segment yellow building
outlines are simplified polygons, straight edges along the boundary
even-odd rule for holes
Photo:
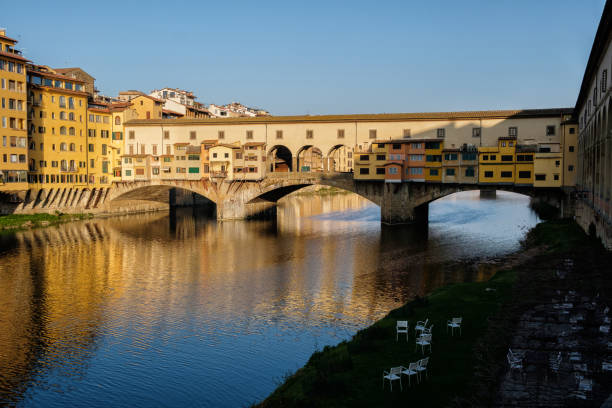
[[[563,187],[574,187],[576,184],[576,179],[578,163],[577,164],[578,140],[578,123],[574,120],[568,120],[570,121],[562,122],[561,129],[563,140],[563,159],[564,165],[563,170],[562,183]]]
[[[515,181],[515,185],[528,186],[533,185],[534,179],[534,157],[537,150],[537,145],[520,145],[516,147]]]
[[[137,118],[137,112],[131,108],[131,102],[116,102],[111,104],[110,108],[112,115],[111,145],[114,151],[112,166],[112,181],[120,181],[123,179],[122,170],[122,159],[121,157],[127,150],[125,145],[126,137],[124,129],[124,123],[130,120]]]
[[[537,153],[535,153],[534,172],[534,187],[562,187],[562,182],[561,178],[563,171],[563,155],[560,143],[539,143]]]
[[[28,132],[30,136],[30,188],[60,188],[87,185],[87,96],[81,81],[58,74],[49,67],[37,65],[28,65],[28,99],[33,102],[29,112],[30,120]]]
[[[481,147],[478,149],[479,155],[479,184],[513,184],[515,181],[515,171],[516,137],[509,136],[498,138],[497,146],[491,147]]]
[[[113,163],[119,156],[117,150],[113,149],[112,138],[112,113],[110,108],[106,103],[90,101],[88,106],[87,113],[87,170],[88,174],[87,181],[90,187],[109,187],[114,179],[113,174]]]
[[[434,140],[425,142],[425,158],[426,162],[425,167],[425,182],[442,182],[442,161],[443,141],[438,139],[439,140]]]
[[[356,151],[354,154],[354,162],[355,166],[354,177],[357,180],[379,180],[384,181],[386,172],[385,165],[387,162],[387,157],[385,143],[382,141],[375,141],[367,150],[361,151]]]
[[[28,158],[26,90],[26,59],[21,56],[21,52],[13,48],[17,41],[7,36],[5,30],[0,30],[0,118],[1,122],[0,135],[2,142],[0,146],[0,191],[4,192],[21,191],[27,190],[28,186],[27,182]]]

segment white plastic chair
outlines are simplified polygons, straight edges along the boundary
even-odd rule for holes
[[[419,379],[420,381],[420,376],[422,372],[425,372],[426,377],[428,377],[428,371],[427,369],[428,365],[429,357],[425,357],[417,362],[418,365],[416,369],[419,375]]]
[[[428,346],[431,353],[431,347],[432,335],[430,334],[423,334],[425,335],[421,335],[416,341],[415,350],[415,352],[419,345],[422,349],[422,354],[424,354],[424,348]]]
[[[410,377],[414,375],[418,376],[417,377],[417,382],[420,382],[419,377],[419,372],[417,371],[418,367],[418,362],[416,363],[410,363],[408,368],[402,367],[403,369],[401,373],[408,376],[409,382],[409,386],[411,386],[411,384]]]
[[[421,334],[421,335],[428,334],[432,334],[432,332],[434,325],[432,324],[431,326],[427,327],[424,328]]]
[[[461,334],[462,317],[458,317],[456,318],[452,318],[451,320],[447,321],[447,332],[449,327],[451,328],[451,334],[454,335],[454,329],[458,328],[460,331],[460,336],[462,333]]]
[[[421,332],[426,328],[427,324],[430,321],[427,319],[424,321],[419,321],[416,323],[415,330],[416,336],[418,336],[420,332]]]
[[[383,374],[383,388],[384,390],[384,386],[385,380],[388,380],[390,384],[390,388],[392,392],[392,382],[398,380],[399,380],[400,384],[400,390],[403,390],[402,387],[401,377],[404,367],[400,366],[398,367],[393,367],[388,371],[384,371]]]
[[[406,335],[406,340],[408,340],[408,321],[397,321],[396,328],[396,341],[398,341],[399,334],[401,333]]]

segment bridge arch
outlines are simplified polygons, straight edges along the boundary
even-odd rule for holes
[[[175,189],[182,192],[189,192],[197,195],[203,198],[208,202],[216,204],[218,200],[216,192],[207,184],[196,181],[173,181],[169,180],[156,182],[144,181],[123,182],[117,185],[113,190],[111,194],[105,201],[109,204],[116,201],[136,200],[151,201],[166,203],[171,203],[171,191]]]
[[[289,172],[293,171],[293,155],[290,149],[286,146],[282,144],[276,144],[269,149],[267,154],[267,158],[269,165],[268,171],[273,172]]]

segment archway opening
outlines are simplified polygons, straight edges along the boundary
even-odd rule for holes
[[[293,172],[292,153],[286,146],[282,145],[276,145],[270,149],[267,159],[269,164],[269,172]]]
[[[301,148],[297,155],[297,170],[300,172],[323,172],[323,155],[320,149],[312,145],[308,145]]]
[[[335,146],[330,149],[326,158],[325,157],[327,171],[332,172],[342,172],[348,173],[353,172],[353,148],[342,144],[340,144]]]

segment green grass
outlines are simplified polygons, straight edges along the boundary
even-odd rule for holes
[[[565,219],[560,220],[552,220],[540,223],[529,231],[523,243],[527,247],[542,245],[548,246],[550,252],[565,252],[578,249],[582,247],[591,247],[600,245],[597,242],[589,238],[579,226],[573,220]]]
[[[391,312],[384,318],[358,333],[349,341],[314,353],[306,365],[291,376],[258,407],[366,407],[400,405],[447,406],[454,398],[465,393],[472,377],[475,360],[472,350],[474,345],[487,329],[487,319],[498,311],[502,305],[510,298],[516,274],[510,271],[503,271],[487,282],[456,284],[439,289],[426,298],[415,300]],[[422,358],[421,351],[415,351],[414,323],[426,318],[433,322],[433,348],[429,364],[430,379],[409,389],[406,376],[404,392],[400,392],[399,384],[394,384],[394,389],[391,393],[387,384],[384,392],[382,388],[382,373],[391,367],[401,365],[405,366]],[[464,320],[463,335],[451,337],[446,331],[446,320],[461,315]],[[395,328],[396,320],[408,320],[411,327],[409,341],[402,337],[396,343]],[[485,291],[492,287],[495,291]]]
[[[18,214],[4,215],[0,216],[0,230],[16,230],[43,227],[53,225],[65,222],[87,219],[93,216],[90,214],[64,214],[60,213],[54,214],[38,213],[36,214]]]

